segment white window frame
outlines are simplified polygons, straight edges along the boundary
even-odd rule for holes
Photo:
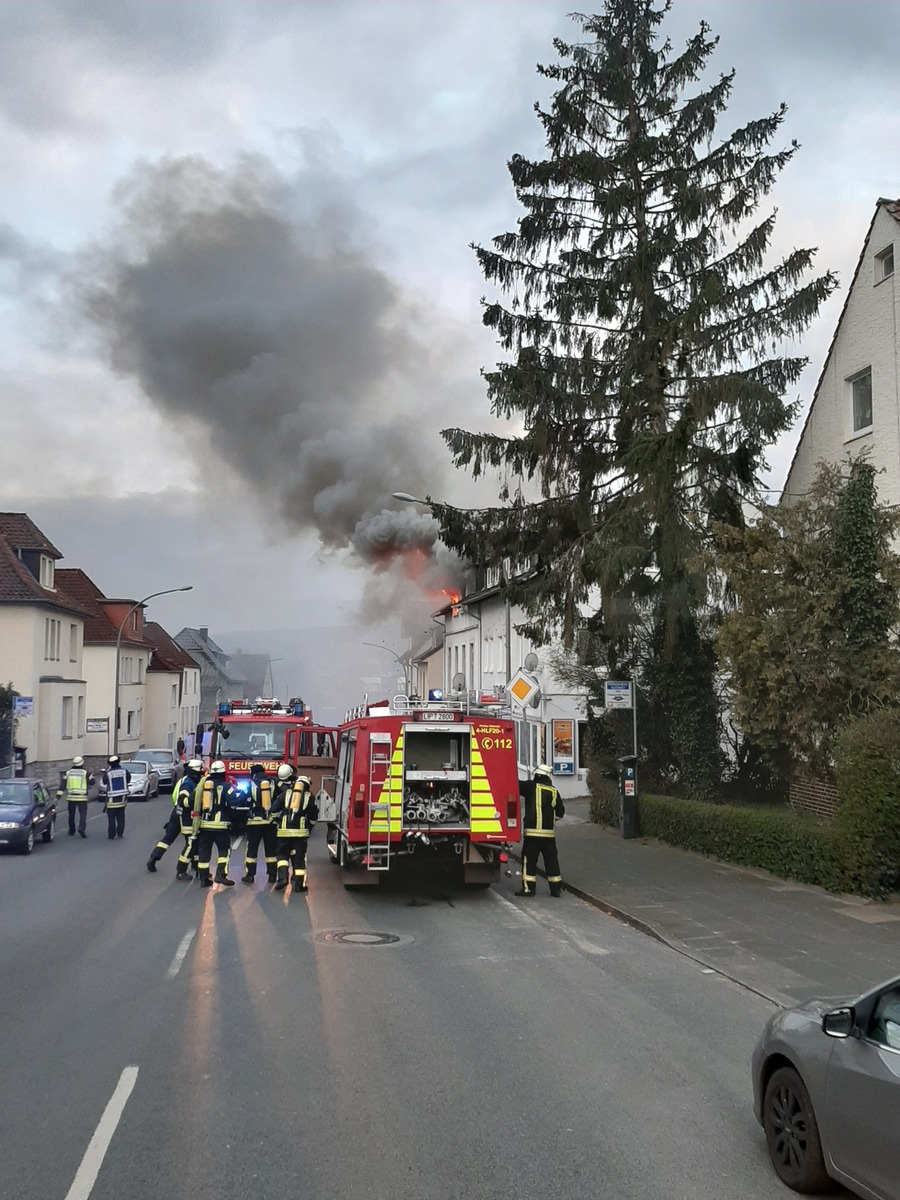
[[[80,738],[85,736],[85,696],[79,695],[77,699],[77,735]]]
[[[52,558],[47,555],[41,554],[39,557],[39,581],[41,586],[49,590],[55,590],[54,562]]]
[[[73,663],[77,662],[78,654],[78,627],[76,623],[70,623],[69,630],[69,661]]]
[[[894,247],[892,243],[876,254],[874,259],[875,277],[875,284],[881,283],[893,276],[895,268],[894,263]]]
[[[871,365],[846,378],[845,383],[847,388],[849,411],[850,439],[864,435],[872,431],[874,424],[874,399],[873,374]],[[869,389],[870,419],[867,425],[857,426],[856,420],[855,385],[868,377],[869,383]]]
[[[74,733],[74,696],[62,696],[61,715],[61,736],[62,740],[72,740]]]

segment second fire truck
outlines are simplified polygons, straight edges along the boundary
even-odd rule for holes
[[[350,715],[340,727],[336,777],[326,785],[332,801],[322,815],[328,822],[328,846],[348,888],[377,882],[400,863],[412,859],[451,867],[463,883],[484,886],[499,879],[511,844],[520,841],[521,813],[513,722],[492,708],[470,710],[448,703],[424,703],[398,696],[392,703],[366,707]]]

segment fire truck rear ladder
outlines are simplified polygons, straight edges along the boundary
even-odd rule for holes
[[[386,872],[390,869],[391,849],[391,808],[389,800],[371,800],[376,785],[383,789],[390,768],[391,758],[391,748],[390,735],[372,734],[370,738],[370,751],[368,781],[368,810],[366,866],[368,870]],[[373,840],[373,822],[383,817],[385,824],[385,842]],[[381,777],[376,780],[376,771]],[[379,832],[375,838],[381,837]]]

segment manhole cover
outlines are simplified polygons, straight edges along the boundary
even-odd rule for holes
[[[401,937],[393,934],[369,931],[332,931],[316,934],[315,939],[318,943],[363,946],[370,947],[393,945],[401,943]]]

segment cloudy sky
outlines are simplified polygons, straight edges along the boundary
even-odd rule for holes
[[[82,566],[108,594],[133,596],[190,583],[194,592],[156,602],[150,615],[171,629],[207,623],[214,630],[264,630],[393,618],[399,610],[397,582],[384,567],[385,508],[394,489],[466,502],[474,493],[452,470],[436,431],[449,423],[480,427],[488,421],[480,370],[498,357],[478,308],[484,285],[469,246],[512,228],[519,214],[504,164],[511,154],[542,151],[533,102],[547,96],[534,65],[553,60],[552,37],[574,35],[568,0],[1,0],[0,5],[0,452],[2,507],[30,513],[74,566]],[[892,0],[675,0],[666,31],[679,44],[704,17],[721,38],[713,69],[738,71],[728,127],[788,103],[784,137],[802,144],[772,197],[780,212],[776,247],[819,246],[818,267],[838,270],[843,285],[812,329],[804,348],[812,361],[799,396],[807,403],[877,197],[900,196],[900,4]],[[782,483],[797,431],[771,452],[771,487]],[[398,529],[411,546],[428,540],[427,523],[408,508]]]

